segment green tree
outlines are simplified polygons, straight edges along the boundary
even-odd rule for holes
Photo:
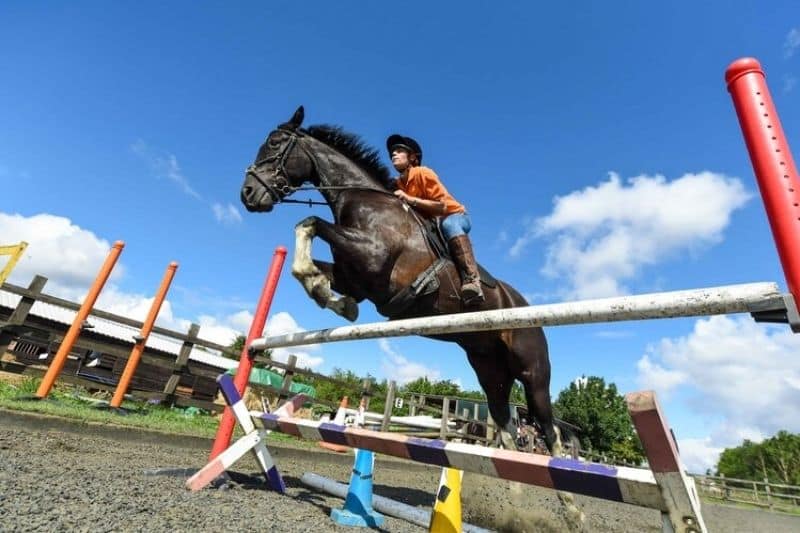
[[[237,335],[234,341],[227,347],[229,351],[234,352],[237,354],[240,354],[245,345],[246,339],[245,335]],[[263,353],[264,357],[269,358],[271,357],[271,350],[265,350]],[[222,355],[227,355],[226,353]]]
[[[246,339],[245,335],[238,335],[234,341],[228,346],[229,350],[237,353],[241,353],[241,352],[244,347]]]
[[[344,396],[348,396],[349,406],[355,408],[358,406],[362,389],[362,383],[364,378],[358,376],[349,370],[334,368],[330,376],[331,380],[327,380],[306,376],[302,376],[302,381],[315,387],[318,398],[331,402],[338,403]],[[299,375],[295,377],[301,378]]]
[[[519,382],[515,381],[512,385],[512,388],[510,396],[510,403],[526,404],[526,400],[523,386]]]
[[[762,444],[764,449],[765,463],[768,465],[770,473],[770,479],[775,480],[780,480],[781,483],[795,485],[800,485],[800,434],[792,434],[782,429],[776,436],[766,440]]]
[[[783,430],[772,437],[767,439],[760,443],[755,443],[746,439],[739,447],[727,448],[721,453],[717,466],[717,474],[723,474],[727,477],[761,481],[764,477],[776,482],[795,485],[800,484],[800,434],[793,434]]]
[[[470,391],[462,391],[461,396],[465,398],[477,400],[485,402],[486,400],[486,396],[484,392],[480,390],[474,390]]]
[[[401,393],[411,393],[457,397],[461,396],[462,392],[459,386],[449,380],[444,380],[432,382],[425,376],[412,381],[399,388]]]
[[[618,393],[615,383],[606,384],[602,377],[590,376],[579,379],[560,392],[554,404],[554,409],[560,418],[581,428],[578,436],[583,448],[611,456],[614,460],[635,463],[641,462],[644,458],[644,453],[631,421],[624,398]]]

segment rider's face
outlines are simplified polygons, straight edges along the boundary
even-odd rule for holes
[[[408,168],[410,163],[408,151],[400,148],[396,148],[392,150],[391,160],[393,165],[398,172],[403,172]]]

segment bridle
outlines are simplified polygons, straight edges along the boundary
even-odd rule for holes
[[[257,180],[264,188],[268,190],[276,203],[289,203],[304,204],[309,206],[316,205],[329,205],[328,201],[322,202],[309,200],[298,200],[285,198],[297,191],[324,190],[370,190],[387,194],[391,193],[368,187],[350,186],[327,186],[293,187],[288,180],[285,165],[292,151],[298,143],[299,138],[305,136],[295,129],[278,126],[278,131],[288,134],[289,138],[278,154],[265,157],[256,161],[246,169],[246,175],[251,176]],[[256,171],[259,167],[272,162],[276,162],[272,175],[274,184],[267,183]],[[317,172],[322,179],[322,172],[313,154],[300,145],[300,147],[312,161]]]
[[[289,135],[289,141],[283,146],[278,154],[273,156],[268,156],[256,161],[246,169],[246,175],[250,176],[256,179],[263,187],[269,191],[276,203],[292,201],[284,198],[294,192],[299,188],[292,187],[288,181],[285,167],[285,163],[294,147],[297,143],[299,135],[295,130],[280,127],[277,129]],[[273,171],[273,178],[274,184],[267,183],[259,174],[256,170],[262,166],[273,161],[277,161]]]

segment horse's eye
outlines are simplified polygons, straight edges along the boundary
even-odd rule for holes
[[[274,138],[270,138],[268,142],[269,145],[273,147],[275,147],[279,145],[280,143],[280,141]]]

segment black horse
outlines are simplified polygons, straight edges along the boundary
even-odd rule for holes
[[[368,299],[386,316],[391,319],[527,306],[527,302],[514,288],[503,282],[484,287],[485,302],[466,308],[459,297],[459,275],[453,263],[439,258],[428,240],[420,220],[410,207],[391,193],[389,171],[380,161],[378,152],[365,146],[357,137],[330,125],[301,128],[304,112],[301,106],[291,119],[270,133],[258,152],[255,161],[246,171],[240,199],[250,212],[268,212],[306,182],[321,192],[333,214],[334,224],[312,215],[296,224],[296,248],[291,271],[317,303],[352,321],[358,314],[357,302]],[[562,449],[559,431],[554,424],[549,389],[551,372],[546,339],[540,327],[440,335],[433,338],[457,343],[464,349],[486,395],[491,416],[499,427],[504,448],[523,448],[529,445],[519,434],[510,417],[509,399],[514,379],[522,383],[530,412],[543,430],[546,444],[553,455],[560,455]],[[316,235],[330,245],[333,264],[311,259],[311,242]],[[423,288],[416,299],[397,297],[409,294],[408,287]]]

